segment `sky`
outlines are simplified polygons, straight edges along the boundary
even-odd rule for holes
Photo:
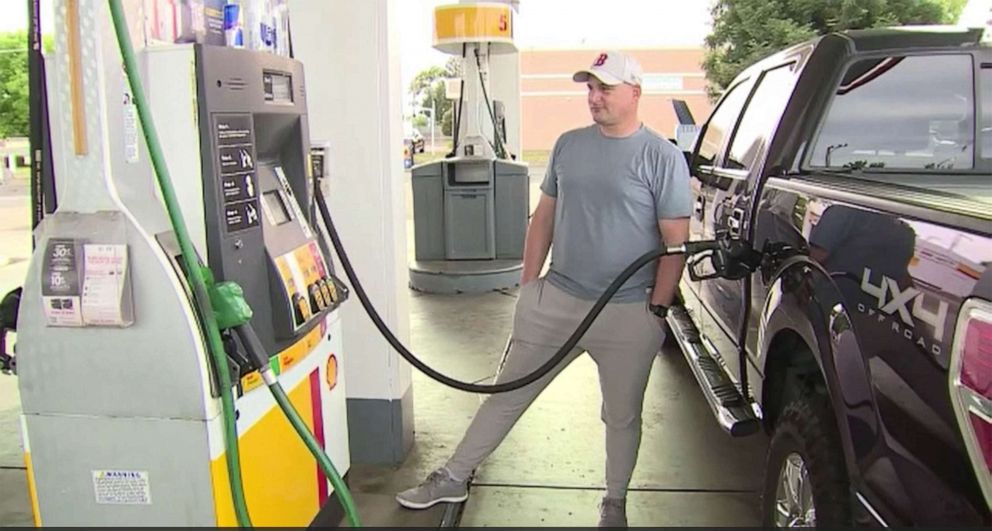
[[[28,12],[27,0],[0,0],[0,10],[3,14],[0,18],[0,33],[7,32],[27,30]],[[41,0],[43,15],[47,20],[51,20],[51,0]]]

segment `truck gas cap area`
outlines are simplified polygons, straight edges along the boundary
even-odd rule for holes
[[[917,526],[990,527],[992,492],[992,59],[985,0],[918,13],[870,11],[877,19],[947,22],[958,8],[962,24],[873,27],[857,20],[778,47],[749,64],[732,65],[718,53],[725,24],[746,23],[755,7],[724,0],[715,8],[620,0],[623,22],[594,5],[555,11],[537,2],[409,2],[334,0],[52,0],[28,2],[26,68],[24,139],[0,142],[0,526],[532,527]],[[444,62],[405,77],[415,54],[404,38],[417,24],[433,30],[420,44]],[[648,21],[654,44],[633,46],[615,33],[621,26],[634,40]],[[574,51],[553,39],[564,26],[583,41]],[[678,28],[699,33],[678,44]],[[610,29],[602,39],[584,26]]]

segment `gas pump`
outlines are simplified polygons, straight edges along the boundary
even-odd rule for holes
[[[503,104],[495,99],[491,86],[490,56],[494,54],[512,54],[517,52],[513,39],[514,8],[508,4],[480,2],[464,3],[436,6],[434,13],[434,47],[440,51],[458,56],[462,61],[462,76],[455,116],[453,150],[446,158],[413,167],[411,173],[413,193],[415,260],[409,268],[411,287],[423,292],[440,293],[482,292],[515,286],[519,281],[528,217],[530,213],[528,165],[509,153]]]
[[[169,195],[154,186],[150,132],[140,126],[107,1],[56,2],[56,50],[48,70],[58,208],[37,227],[35,252],[21,295],[17,318],[17,368],[23,412],[22,430],[33,511],[37,525],[234,525],[250,518],[253,525],[305,526],[341,506],[328,500],[340,494],[311,454],[322,449],[344,475],[350,466],[339,306],[349,295],[335,275],[315,214],[303,67],[298,61],[268,53],[195,43],[144,48],[134,64],[143,79],[175,191]],[[232,325],[221,334],[224,364],[215,361],[205,314],[214,311]],[[197,262],[211,267],[209,299],[187,277]],[[117,32],[140,34],[141,3],[128,2],[124,14],[132,25]],[[274,397],[261,387],[277,378],[287,393]],[[292,404],[299,422],[288,423],[278,408]],[[296,438],[302,428],[312,433],[318,450]],[[175,218],[163,205],[181,204],[181,224]]]
[[[617,276],[555,356],[529,375],[494,385],[460,382],[433,370],[408,351],[378,317],[347,258],[314,175],[326,172],[327,145],[310,146],[302,65],[287,57],[196,43],[145,48],[135,58],[125,20],[141,20],[137,2],[78,0],[58,4],[56,51],[48,68],[57,208],[38,225],[35,251],[22,292],[0,304],[0,329],[14,317],[18,336],[17,369],[23,410],[22,429],[31,502],[37,525],[299,526],[340,520],[327,512],[346,507],[353,524],[359,524],[347,488],[335,468],[350,469],[338,307],[349,295],[330,264],[324,229],[361,304],[391,345],[416,367],[446,385],[477,393],[506,392],[539,380],[568,354],[622,284],[639,269],[662,255],[706,253],[716,276],[753,273],[762,254],[731,242],[695,242],[646,252]],[[446,174],[452,182],[477,186],[486,171],[497,196],[500,162],[481,156],[466,144],[460,166]],[[700,275],[701,260],[692,262],[691,274]]]
[[[149,102],[170,171],[178,180],[179,194],[203,212],[188,216],[194,241],[218,279],[239,283],[254,314],[251,323],[269,353],[281,353],[318,328],[340,299],[342,286],[335,279],[323,240],[314,227],[313,181],[302,65],[297,61],[267,53],[224,47],[193,44],[148,49],[145,53],[147,86],[152,87]],[[161,82],[177,69],[196,71],[196,84],[177,88]]]

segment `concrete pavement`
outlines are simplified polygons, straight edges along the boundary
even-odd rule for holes
[[[632,484],[629,514],[632,525],[678,525],[708,526],[757,525],[758,490],[767,441],[763,436],[734,440],[719,430],[679,352],[667,351],[655,361],[645,406],[644,441]],[[593,526],[603,475],[603,443],[596,367],[587,356],[566,369],[528,411],[503,444],[480,470],[461,524],[468,526],[505,526],[524,525]],[[418,372],[414,374],[416,442],[410,455],[400,467],[354,466],[349,474],[354,496],[367,525],[437,525],[426,521],[427,514],[400,509],[392,498],[396,491],[413,485],[451,453],[479,404],[479,398],[441,387]],[[493,373],[509,329],[516,289],[475,295],[448,296],[411,293],[411,347],[431,365],[462,380],[488,380]],[[29,526],[32,522],[23,463],[19,421],[20,409],[16,378],[0,376],[0,526]],[[0,185],[0,252],[9,260],[0,263],[0,294],[23,283],[31,253],[29,209],[26,185],[20,194]],[[531,211],[536,206],[544,167],[531,167]],[[408,247],[413,257],[412,199],[408,197]]]
[[[27,492],[20,428],[20,402],[16,378],[0,374],[0,485],[4,485],[0,497],[0,526],[32,526],[32,517]],[[23,284],[31,254],[30,211],[27,183],[20,179],[12,179],[0,186],[0,297]],[[16,341],[16,336],[9,338]]]

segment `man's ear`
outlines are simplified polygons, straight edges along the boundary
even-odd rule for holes
[[[633,87],[633,94],[635,98],[640,98],[641,94],[642,94],[642,90],[641,86],[636,85],[634,86]]]

